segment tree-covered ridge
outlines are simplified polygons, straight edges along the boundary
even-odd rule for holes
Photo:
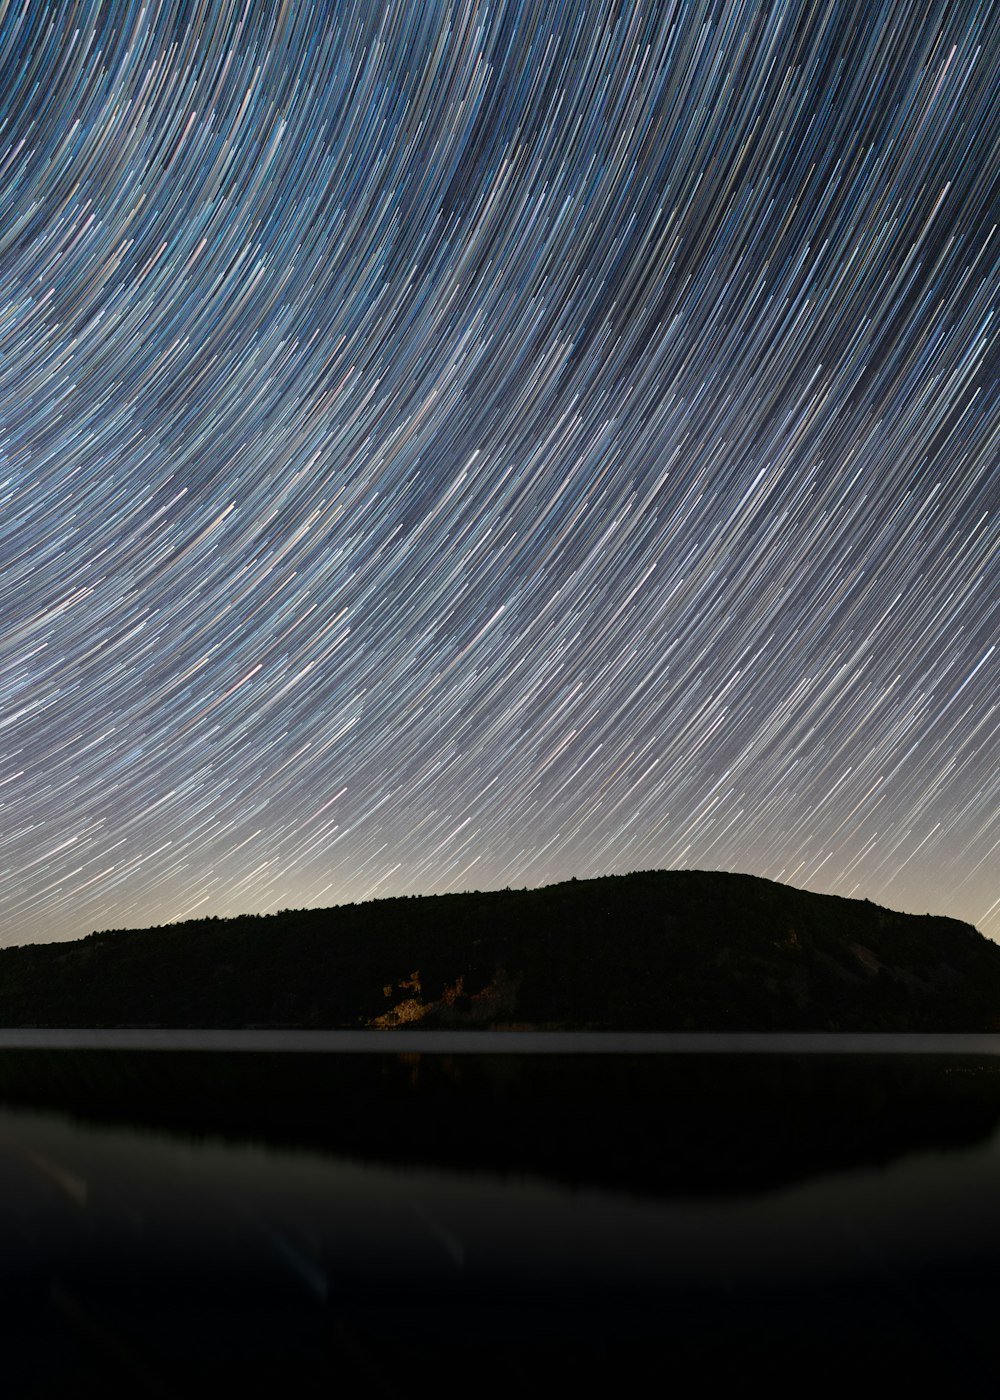
[[[969,925],[947,918],[901,914],[861,901],[806,892],[755,877],[717,872],[656,871],[557,884],[543,888],[388,899],[336,908],[196,921],[141,930],[100,932],[75,942],[0,949],[0,1025],[236,1027],[521,1026],[633,1030],[870,1030],[983,1031],[1000,1029],[1000,948]]]

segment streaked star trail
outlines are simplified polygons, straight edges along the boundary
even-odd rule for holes
[[[670,0],[657,4],[200,0],[0,0],[0,941],[21,944],[179,919],[680,866],[739,870],[919,912],[951,913],[1000,938],[997,640],[1000,411],[993,340],[1000,267],[1000,13],[987,2]]]

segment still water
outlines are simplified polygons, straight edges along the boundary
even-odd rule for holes
[[[775,1395],[832,1394],[847,1385],[940,1388],[952,1396],[996,1393],[1000,1373],[1000,1064],[986,1044],[930,1054],[779,1049],[552,1054],[529,1050],[485,1055],[411,1049],[349,1054],[203,1047],[184,1050],[0,1048],[0,1322],[5,1396],[257,1394],[264,1385],[284,1395],[549,1395],[595,1383],[622,1393],[682,1386],[686,1393],[762,1383]]]

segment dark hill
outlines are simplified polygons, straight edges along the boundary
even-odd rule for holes
[[[0,949],[0,1026],[356,1027],[360,1025],[485,1026],[651,1030],[790,1030],[987,1031],[1000,1029],[1000,948],[969,925],[947,918],[901,914],[863,902],[806,892],[747,875],[676,870],[570,882],[537,889],[391,899],[331,909],[195,921],[145,930],[95,933],[80,941]]]

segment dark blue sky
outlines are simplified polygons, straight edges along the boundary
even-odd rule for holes
[[[999,273],[1000,25],[991,6],[974,3],[405,3],[32,3],[3,10],[0,50],[0,942],[25,942],[182,918],[676,866],[741,870],[908,909],[953,913],[1000,937],[996,643],[1000,417],[993,340]]]

